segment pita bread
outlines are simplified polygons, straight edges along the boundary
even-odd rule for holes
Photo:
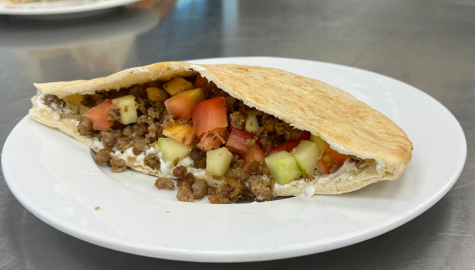
[[[75,94],[93,94],[97,91],[111,91],[157,80],[165,81],[178,76],[194,76],[198,74],[212,82],[235,98],[243,101],[246,105],[277,117],[297,128],[319,136],[329,143],[331,147],[341,153],[355,156],[366,161],[364,166],[355,167],[345,171],[341,170],[329,175],[316,174],[311,181],[297,180],[285,185],[275,185],[274,196],[294,196],[302,194],[309,196],[316,194],[338,194],[350,192],[379,181],[397,179],[405,169],[412,156],[412,145],[406,134],[394,123],[386,117],[344,91],[315,79],[299,76],[283,70],[253,66],[231,65],[199,65],[182,62],[164,62],[141,67],[131,68],[106,77],[89,80],[35,84],[39,94],[32,98],[33,106],[29,113],[35,120],[46,125],[57,128],[88,146],[97,152],[100,146],[92,138],[80,135],[77,130],[77,121],[63,118],[51,109],[41,105],[37,100],[40,95],[51,94],[61,98]],[[131,168],[151,175],[171,177],[170,173],[153,170],[142,162],[128,160],[127,165]],[[207,180],[210,185],[217,186],[223,181],[206,175],[202,169],[191,168],[191,172],[197,177]]]

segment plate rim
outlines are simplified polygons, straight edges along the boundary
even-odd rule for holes
[[[456,170],[457,171],[445,184],[441,189],[425,201],[416,207],[409,213],[392,218],[376,226],[357,233],[351,233],[335,239],[324,245],[318,242],[300,244],[298,249],[293,246],[287,246],[278,250],[272,250],[272,248],[265,250],[259,250],[259,256],[252,254],[256,251],[245,251],[238,253],[233,251],[226,254],[216,252],[198,251],[183,251],[161,248],[146,249],[116,242],[111,245],[104,245],[99,242],[108,242],[108,240],[89,232],[86,233],[82,230],[73,230],[61,223],[56,223],[54,219],[31,206],[21,196],[21,190],[17,190],[15,187],[12,173],[9,167],[5,166],[6,152],[7,147],[15,130],[24,122],[31,118],[29,115],[25,116],[15,127],[8,136],[5,142],[2,152],[2,165],[5,181],[13,194],[22,205],[37,217],[44,222],[60,231],[93,244],[112,249],[133,254],[166,259],[173,259],[185,261],[206,262],[233,262],[262,261],[295,257],[307,255],[331,250],[358,243],[378,236],[396,228],[410,221],[426,211],[436,203],[451,189],[462,173],[465,166],[467,154],[467,144],[465,134],[460,124],[452,113],[441,103],[426,93],[410,85],[390,77],[374,72],[362,69],[331,63],[301,59],[274,57],[222,57],[220,58],[211,58],[187,60],[187,62],[200,61],[208,61],[212,60],[223,61],[237,59],[254,59],[258,58],[267,59],[278,59],[316,63],[358,70],[371,73],[395,81],[420,92],[443,108],[457,125],[464,143],[460,145],[462,147],[464,159]]]

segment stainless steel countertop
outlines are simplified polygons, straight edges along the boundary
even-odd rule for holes
[[[129,7],[115,10],[95,17],[63,21],[29,21],[14,17],[0,16],[0,143],[2,147],[11,130],[28,112],[31,97],[36,93],[31,83],[90,78],[102,76],[127,68],[161,61],[233,56],[273,56],[308,59],[348,65],[384,74],[419,88],[439,101],[453,113],[462,126],[468,141],[468,154],[465,168],[457,183],[445,197],[421,216],[390,232],[362,243],[332,251],[303,257],[275,261],[239,264],[200,264],[148,258],[115,251],[93,245],[65,234],[42,222],[26,210],[14,197],[0,174],[0,269],[223,269],[298,269],[307,268],[330,269],[475,269],[475,32],[475,2],[467,0],[402,0],[398,1],[364,0],[317,1],[309,0],[288,1],[280,0],[241,1],[225,0],[217,1],[141,1],[142,9]]]

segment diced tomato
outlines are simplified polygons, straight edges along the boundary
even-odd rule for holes
[[[288,152],[289,152],[293,149],[300,143],[301,139],[296,139],[292,140],[289,140],[284,143],[284,145],[285,145]]]
[[[201,137],[200,141],[197,145],[197,147],[203,151],[207,152],[211,150],[219,148],[222,144],[224,144],[228,136],[228,132],[226,128],[218,128],[210,131],[203,133],[205,134]]]
[[[195,128],[192,128],[192,132],[187,135],[189,136],[186,136],[184,143],[185,144],[190,146],[192,144],[196,137],[196,132]]]
[[[205,99],[205,97],[200,88],[189,90],[180,93],[170,98],[165,101],[165,105],[168,113],[174,116],[174,118],[181,118],[187,120],[192,117],[192,112],[193,108]]]
[[[255,138],[255,134],[253,134],[244,130],[233,128],[228,139],[226,146],[231,152],[240,155],[243,159],[251,146],[246,145],[246,141]]]
[[[304,131],[302,135],[299,139],[299,141],[302,140],[310,140],[311,134],[310,132],[306,131]]]
[[[301,139],[294,139],[292,140],[286,141],[284,144],[277,146],[272,147],[268,154],[269,155],[270,155],[274,153],[279,152],[283,150],[290,152],[294,148],[300,143]]]
[[[338,152],[334,150],[329,146],[328,146],[322,155],[317,163],[317,168],[319,169],[326,174],[331,174],[330,170],[336,163],[340,168],[350,156],[348,155],[341,154]]]
[[[277,146],[272,147],[270,151],[269,150],[268,155],[284,150],[288,152],[292,151],[300,142],[302,140],[309,140],[310,138],[310,132],[304,131],[304,132],[300,138],[286,141],[284,144]]]
[[[251,161],[256,161],[265,162],[265,151],[257,145],[255,144],[251,146],[244,157],[244,165]]]
[[[198,104],[193,110],[193,124],[196,130],[198,136],[208,131],[218,128],[227,128],[228,124],[226,112],[226,103],[224,97],[217,97],[210,99],[206,100]]]
[[[113,104],[111,99],[106,99],[105,101],[87,111],[84,115],[85,116],[92,120],[93,124],[93,129],[96,130],[106,130],[110,128],[114,123],[115,122],[111,122],[107,121],[107,112],[109,111],[109,107]]]
[[[284,143],[283,145],[275,146],[274,145],[268,153],[268,155],[271,155],[277,152],[284,151],[290,152],[287,149],[287,147]]]
[[[198,75],[193,85],[196,88],[201,88],[205,87],[208,82],[209,81],[205,78],[201,77],[201,75]]]

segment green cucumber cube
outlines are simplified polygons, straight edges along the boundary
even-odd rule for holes
[[[259,124],[256,116],[254,115],[250,115],[247,119],[246,121],[245,130],[249,132],[254,134],[257,133],[257,132],[259,128]]]
[[[293,156],[289,153],[285,151],[280,151],[269,156],[265,158],[265,162],[268,167],[272,177],[276,182],[282,185],[287,184],[299,177],[300,177],[301,173],[296,161]]]
[[[214,176],[225,176],[230,166],[233,155],[227,148],[223,147],[218,149],[209,151],[206,154],[206,174]]]
[[[324,152],[325,150],[329,145],[329,144],[318,136],[312,135],[311,136],[310,141],[316,143],[317,146],[320,151],[320,154]]]
[[[120,117],[118,121],[124,125],[136,122],[137,120],[137,111],[135,105],[135,97],[132,95],[129,95],[118,98],[112,99],[112,103],[116,105],[120,108],[119,113],[120,113]]]
[[[178,157],[178,161],[179,161],[186,157],[190,155],[191,150],[190,147],[171,138],[159,138],[158,141],[158,147],[160,150],[162,154],[162,159],[165,161],[175,161]]]
[[[316,164],[321,154],[321,153],[316,143],[311,142],[306,140],[301,140],[298,146],[297,146],[290,152],[295,159],[300,170],[303,174],[311,176],[315,170]]]

